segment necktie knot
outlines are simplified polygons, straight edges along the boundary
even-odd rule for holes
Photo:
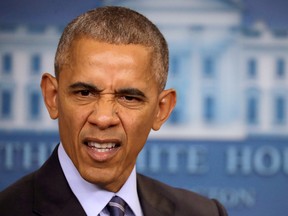
[[[117,196],[114,196],[109,202],[107,206],[107,207],[109,211],[111,216],[124,216],[125,208],[126,203],[125,202],[124,200]]]

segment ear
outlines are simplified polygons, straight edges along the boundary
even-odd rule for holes
[[[55,77],[47,73],[45,73],[42,77],[41,83],[41,87],[42,93],[46,107],[48,111],[51,118],[53,119],[57,119],[58,117],[58,106],[57,102],[58,88],[58,83]]]
[[[164,122],[168,119],[170,115],[176,104],[176,91],[173,89],[170,89],[162,91],[159,97],[158,111],[153,124],[152,129],[155,130],[159,130]]]

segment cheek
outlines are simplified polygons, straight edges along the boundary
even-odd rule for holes
[[[148,136],[151,130],[153,123],[153,114],[154,113],[145,111],[147,112],[142,111],[136,112],[135,111],[130,113],[128,112],[123,112],[126,114],[121,116],[120,117],[122,121],[122,124],[126,134],[128,143],[132,145],[138,144],[137,145],[137,147],[142,148],[142,147],[145,143]]]
[[[66,134],[67,139],[77,139],[81,129],[85,123],[86,117],[87,119],[87,114],[84,109],[71,105],[68,100],[66,103],[62,103],[59,107],[59,122],[60,130]]]
[[[59,129],[61,140],[66,151],[73,162],[77,167],[79,163],[79,137],[85,121],[85,113],[80,109],[74,108],[71,106],[64,106],[62,103],[62,106],[60,110],[59,121]]]

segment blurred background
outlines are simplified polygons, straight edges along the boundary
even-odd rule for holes
[[[53,60],[58,40],[65,25],[73,18],[89,9],[105,5],[120,5],[132,8],[144,14],[158,26],[167,39],[170,49],[170,72],[167,88],[175,88],[178,93],[178,103],[170,119],[160,131],[152,133],[137,163],[138,171],[174,186],[196,191],[206,196],[220,200],[226,207],[231,216],[270,216],[274,215],[286,216],[288,209],[288,22],[288,0],[282,0],[134,0],[116,1],[104,0],[100,1],[84,0],[42,0],[1,0],[0,5],[0,191],[25,174],[37,169],[46,159],[59,141],[57,130],[57,122],[50,119],[43,103],[39,85],[42,72],[54,73]]]

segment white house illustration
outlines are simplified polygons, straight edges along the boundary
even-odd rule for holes
[[[288,34],[284,31],[275,31],[269,28],[263,23],[259,22],[250,28],[243,26],[241,5],[240,1],[216,0],[149,0],[143,1],[127,0],[125,1],[105,1],[105,4],[118,4],[133,8],[146,15],[157,24],[167,39],[170,49],[170,66],[168,87],[172,87],[177,90],[178,98],[178,104],[169,121],[160,131],[150,136],[157,138],[164,138],[239,139],[255,135],[273,135],[288,136]],[[13,26],[1,26],[0,31],[0,131],[57,131],[57,122],[50,119],[42,101],[39,83],[43,72],[53,73],[54,54],[62,30],[56,25],[34,28],[30,26],[24,26],[20,24]]]

